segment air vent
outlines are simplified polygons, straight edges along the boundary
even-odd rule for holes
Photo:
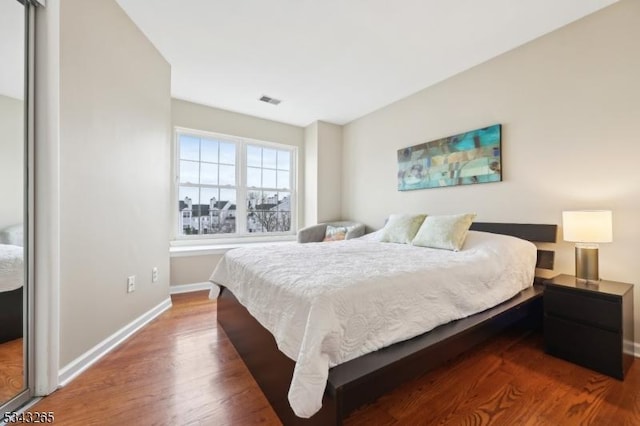
[[[260,98],[259,99],[260,101],[274,105],[277,105],[281,103],[281,100],[276,99],[265,95],[264,95]]]

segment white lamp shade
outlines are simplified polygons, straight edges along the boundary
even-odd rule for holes
[[[596,211],[563,211],[563,239],[566,241],[584,243],[603,243],[612,242],[612,212],[608,210],[600,210]]]

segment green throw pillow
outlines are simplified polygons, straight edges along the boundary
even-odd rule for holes
[[[476,215],[474,214],[460,214],[458,215],[428,216],[424,221],[413,239],[412,244],[418,246],[458,251],[462,248],[468,231]]]
[[[383,242],[389,242],[405,244],[410,244],[424,220],[425,220],[426,214],[392,214],[389,218],[383,230],[381,240]]]

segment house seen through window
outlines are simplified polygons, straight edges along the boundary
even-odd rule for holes
[[[294,166],[295,148],[283,145],[210,134],[204,135],[179,131],[177,135],[178,153],[178,236],[183,237],[207,235],[211,237],[221,236],[243,236],[273,234],[286,234],[292,232],[292,219],[295,215]]]

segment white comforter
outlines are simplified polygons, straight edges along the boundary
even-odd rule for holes
[[[0,292],[10,291],[22,287],[24,282],[23,247],[6,244],[0,244]]]
[[[258,321],[273,334],[280,350],[296,362],[288,397],[293,411],[300,417],[310,417],[320,409],[329,368],[367,353],[426,332],[439,325],[482,311],[510,298],[533,283],[537,248],[529,242],[510,237],[470,231],[463,250],[456,252],[357,239],[339,242],[278,245],[256,248],[241,248],[227,252],[216,268],[211,278],[211,282],[228,288]],[[212,297],[217,295],[218,288],[214,287]]]

